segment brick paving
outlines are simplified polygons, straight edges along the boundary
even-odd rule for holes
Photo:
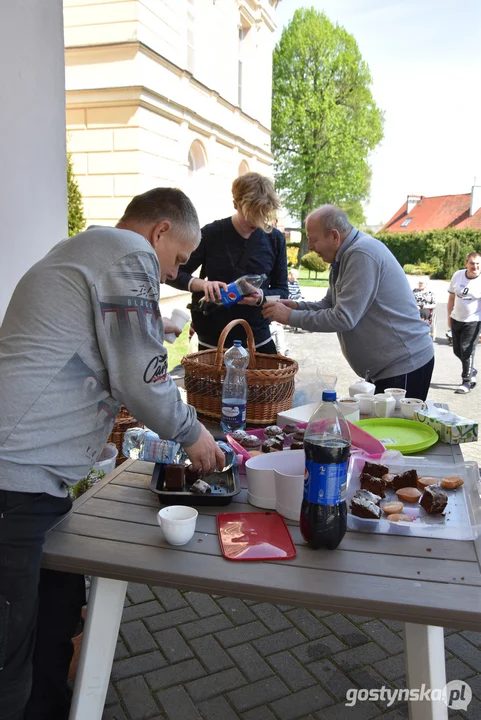
[[[141,585],[129,584],[128,592],[103,720],[299,720],[402,720],[408,717],[406,702],[398,702],[388,708],[384,703],[362,702],[351,708],[345,706],[346,692],[352,688],[405,687],[402,623],[375,618],[343,615],[270,604]],[[481,716],[481,633],[445,629],[447,680],[464,679],[470,686],[474,695],[467,711],[450,712],[451,720],[478,720]],[[453,394],[460,377],[460,365],[444,338],[446,309],[441,303],[438,307],[436,363],[431,392],[433,399],[448,403],[459,414],[479,418],[481,389],[464,396]],[[291,354],[294,358],[304,348],[308,336],[310,348],[326,371],[336,367],[339,391],[344,393],[355,377],[341,355],[335,335],[312,335],[287,333]],[[478,443],[463,446],[464,457],[481,462],[481,448]],[[439,284],[438,299],[442,299],[446,284]]]

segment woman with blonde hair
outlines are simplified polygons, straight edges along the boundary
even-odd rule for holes
[[[288,296],[286,247],[284,235],[272,225],[279,203],[272,180],[257,173],[251,172],[234,179],[232,190],[235,211],[233,215],[203,226],[201,242],[186,264],[181,266],[176,279],[168,282],[175,288],[192,291],[192,322],[199,339],[199,350],[217,347],[219,336],[226,324],[234,319],[245,319],[253,331],[256,348],[262,353],[276,353],[276,347],[270,332],[270,323],[262,316],[261,309],[265,296],[278,295],[286,300]],[[226,289],[227,284],[246,274],[255,275],[266,274],[266,279],[259,290],[231,307],[218,306],[212,313],[205,314],[199,304],[199,300],[214,301],[221,298],[220,289]],[[238,326],[228,336],[226,345],[231,346],[236,338],[246,343],[246,335],[242,327]],[[195,278],[192,274],[201,266],[200,276]]]

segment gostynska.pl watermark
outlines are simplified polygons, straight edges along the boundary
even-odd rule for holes
[[[472,692],[470,686],[462,680],[452,680],[441,689],[431,689],[422,684],[420,688],[393,688],[385,686],[373,689],[353,688],[347,690],[345,706],[351,707],[360,702],[385,702],[388,708],[397,702],[442,701],[449,708],[455,710],[466,710],[472,698]]]

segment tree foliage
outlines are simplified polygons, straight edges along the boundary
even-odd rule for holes
[[[67,180],[68,202],[68,235],[70,237],[82,231],[85,227],[85,219],[82,198],[79,187],[74,175],[71,156],[68,152],[67,157]]]
[[[305,268],[310,272],[312,271],[316,273],[316,278],[318,272],[323,272],[328,269],[329,265],[315,252],[310,252],[305,254],[300,261],[301,266]]]
[[[284,203],[290,214],[304,224],[307,214],[320,204],[331,203],[351,208],[354,215],[363,218],[361,202],[369,196],[370,172],[367,157],[383,137],[383,117],[371,94],[371,76],[367,64],[363,61],[355,39],[341,26],[332,24],[325,14],[312,9],[297,9],[274,51],[273,73],[272,147],[275,160],[276,182]]]

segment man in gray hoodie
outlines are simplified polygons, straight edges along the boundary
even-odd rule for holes
[[[66,680],[72,651],[71,641],[84,599],[83,577],[39,569],[45,534],[71,506],[66,489],[87,475],[102,450],[122,403],[136,418],[164,438],[175,440],[183,446],[196,468],[208,473],[224,461],[223,454],[197,418],[194,408],[182,402],[178,390],[168,373],[163,324],[159,308],[159,283],[176,277],[179,265],[185,263],[200,241],[200,229],[196,210],[184,192],[170,188],[156,188],[132,199],[117,227],[93,227],[58,244],[26,273],[15,289],[0,331],[0,720],[67,720],[69,708]]]
[[[434,365],[434,349],[427,325],[422,321],[406,276],[396,259],[383,243],[351,226],[345,213],[331,205],[324,205],[310,214],[305,222],[309,250],[314,251],[331,265],[329,288],[324,299],[319,302],[311,302],[284,300],[264,305],[263,314],[269,319],[313,332],[337,332],[344,356],[357,375],[373,381],[379,394],[389,387],[406,388],[408,397],[426,399]]]

